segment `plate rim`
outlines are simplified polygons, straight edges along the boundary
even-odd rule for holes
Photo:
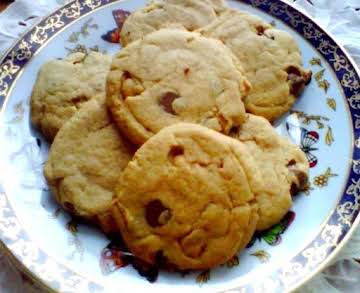
[[[39,47],[34,49],[27,58],[25,58],[25,63],[15,73],[10,75],[12,80],[11,85],[7,92],[3,95],[0,87],[0,99],[3,97],[3,101],[0,101],[0,119],[5,111],[7,100],[11,93],[27,62],[39,51],[44,48],[49,41],[60,33],[67,27],[77,21],[96,11],[100,8],[111,4],[123,2],[129,0],[72,0],[47,14],[36,22],[17,39],[13,43],[0,59],[0,70],[6,59],[23,40],[28,35],[32,32],[44,22],[64,9],[70,9],[72,5],[76,5],[79,10],[79,17],[72,20],[71,19],[53,33],[41,43]],[[334,36],[324,28],[304,10],[298,8],[292,3],[281,0],[270,1],[268,0],[236,0],[244,3],[253,6],[283,22],[292,29],[299,33],[304,40],[312,45],[316,50],[325,60],[331,68],[336,77],[337,81],[341,86],[345,99],[349,99],[344,91],[344,87],[341,83],[336,72],[328,59],[315,45],[293,26],[276,15],[264,10],[261,6],[272,2],[274,6],[279,5],[284,5],[283,7],[289,7],[312,24],[340,49],[341,54],[345,56],[355,73],[355,79],[359,80],[360,71],[355,61],[343,46],[339,44]],[[346,244],[360,224],[359,207],[352,221],[350,227],[331,251],[327,253],[323,261],[316,265],[315,269],[305,274],[303,278],[292,283],[290,287],[282,287],[290,291],[296,290],[309,281],[326,267]],[[41,284],[50,291],[55,292],[57,290],[25,265],[21,258],[3,242],[4,234],[0,226],[0,247],[3,246],[5,253],[9,255],[17,263],[14,265],[27,275]],[[353,140],[358,137],[356,128],[354,126],[354,116],[350,108],[349,101],[346,102],[351,119]],[[360,181],[359,174],[356,176],[351,176],[352,164],[349,165],[350,171],[345,184],[345,190],[350,180],[355,178]],[[6,202],[8,207],[12,207],[7,198],[6,191],[0,193],[0,201]],[[354,161],[357,145],[354,143],[352,147],[352,161]],[[80,12],[81,8],[90,8],[84,13]],[[1,86],[5,79],[0,76],[0,86]],[[336,204],[335,209],[340,204],[342,197]],[[354,90],[354,94],[358,95],[360,91]],[[310,241],[310,245],[315,241],[316,237]],[[353,200],[358,200],[358,193]],[[286,261],[286,263],[293,260],[293,258]],[[319,229],[319,234],[324,230]],[[87,279],[85,277],[78,275],[81,278]],[[74,271],[67,269],[76,275]],[[37,247],[38,251],[43,249]],[[332,210],[329,215],[333,214]],[[304,248],[300,253],[305,250]]]

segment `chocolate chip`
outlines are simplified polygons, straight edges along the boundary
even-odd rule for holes
[[[305,172],[299,171],[295,172],[295,173],[298,179],[300,189],[303,190],[307,187],[308,183],[308,176]]]
[[[221,170],[224,166],[224,161],[222,158],[218,164],[218,166]]]
[[[185,68],[184,71],[184,75],[188,75],[190,71],[190,69],[189,68]]]
[[[239,135],[240,127],[238,126],[234,126],[230,129],[229,133],[229,136],[232,137],[237,137]]]
[[[132,265],[137,272],[142,276],[144,277],[151,283],[155,282],[157,280],[159,273],[159,269],[156,265],[150,264],[144,261],[139,258],[134,258],[132,262]]]
[[[176,145],[172,146],[168,154],[169,158],[172,160],[176,157],[184,154],[184,150],[183,146],[179,145]]]
[[[265,30],[263,26],[259,25],[261,26],[258,26],[256,27],[257,35],[259,35],[259,36],[264,34]]]
[[[166,92],[162,97],[159,103],[163,108],[164,110],[165,111],[171,114],[176,115],[176,113],[173,108],[172,105],[173,101],[178,98],[181,97],[175,93],[171,92]]]
[[[77,96],[71,99],[71,102],[78,108],[85,102],[89,99],[85,96],[83,95],[79,95],[81,96]]]
[[[41,148],[42,142],[40,138],[36,138],[36,142],[39,148],[40,150]]]
[[[157,251],[155,255],[155,264],[159,266],[160,267],[164,267],[168,261],[166,257],[164,255],[162,250],[158,251]]]
[[[293,159],[292,159],[288,162],[287,167],[292,166],[296,164],[296,161]]]
[[[293,74],[299,76],[301,76],[301,72],[296,66],[290,65],[292,66],[287,67],[286,72],[289,74]]]
[[[304,76],[305,80],[305,84],[308,85],[311,81],[312,77],[312,73],[313,72],[309,71],[305,73]]]
[[[301,72],[297,67],[293,66],[289,66],[286,70],[286,71],[288,74],[287,80],[290,81],[290,93],[296,96],[299,96],[304,87],[306,82],[304,78],[302,77]]]
[[[289,75],[289,79],[291,80],[290,87],[290,93],[294,95],[295,96],[299,96],[303,89],[305,85],[305,82],[303,78],[302,77],[298,77],[294,75],[290,74],[292,75]]]
[[[74,205],[72,203],[68,202],[64,202],[64,206],[66,210],[67,210],[71,213],[75,214],[75,210],[76,212]]]
[[[295,175],[297,178],[297,183],[293,182],[290,188],[290,194],[293,196],[297,194],[298,192],[306,190],[308,186],[308,177],[306,173],[298,170],[292,170],[292,171]]]
[[[299,190],[297,185],[296,183],[292,183],[290,188],[290,192],[291,196],[295,196],[300,190]]]
[[[168,258],[165,256],[162,250],[158,251],[157,251],[155,255],[155,265],[160,268],[162,269],[166,269],[168,271],[178,271],[178,270],[177,266],[169,262]]]
[[[172,215],[170,209],[166,208],[162,203],[160,200],[156,199],[156,200],[151,201],[146,205],[145,210],[145,217],[148,224],[152,227],[156,227],[161,226],[167,223],[170,219]]]
[[[123,76],[124,79],[130,79],[132,77],[130,73],[131,72],[125,71],[122,76]]]
[[[199,161],[199,162],[196,163],[201,167],[205,168],[209,166],[209,163],[207,163]]]

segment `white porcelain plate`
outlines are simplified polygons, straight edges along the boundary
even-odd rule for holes
[[[34,130],[29,121],[29,98],[39,68],[46,60],[63,57],[73,50],[100,50],[111,54],[118,51],[116,15],[122,14],[120,10],[132,11],[145,5],[145,1],[84,0],[71,2],[44,19],[23,36],[5,55],[0,64],[1,147],[0,156],[0,169],[3,191],[0,195],[0,237],[7,251],[21,267],[49,288],[63,292],[118,292],[139,291],[168,292],[225,291],[234,289],[238,292],[250,292],[254,291],[279,292],[296,288],[325,266],[346,241],[359,221],[360,199],[360,81],[358,72],[346,52],[323,30],[313,21],[291,6],[279,0],[261,0],[230,1],[231,6],[259,15],[277,27],[288,31],[295,37],[301,48],[305,67],[313,70],[313,78],[291,113],[275,124],[281,134],[288,136],[301,146],[309,158],[311,181],[311,191],[296,196],[292,209],[280,224],[256,236],[249,247],[230,263],[211,271],[193,273],[183,276],[177,273],[160,272],[157,281],[151,284],[130,266],[119,268],[118,248],[95,228],[77,223],[58,207],[52,199],[42,174],[42,168],[48,152],[48,145],[39,133]]]

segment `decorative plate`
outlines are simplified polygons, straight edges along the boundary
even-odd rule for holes
[[[225,265],[214,270],[183,275],[175,273],[159,272],[158,280],[151,284],[130,266],[122,267],[119,248],[95,228],[77,223],[58,207],[50,195],[42,174],[42,168],[48,152],[48,145],[32,127],[29,118],[29,97],[39,68],[46,60],[63,57],[70,52],[78,50],[98,50],[113,54],[119,50],[117,24],[121,23],[122,10],[130,11],[145,5],[145,1],[77,0],[65,5],[38,23],[9,50],[0,63],[1,148],[0,157],[1,179],[3,190],[0,194],[0,235],[4,248],[21,268],[49,289],[65,292],[112,292],[127,291],[182,292],[186,290],[196,291],[281,292],[297,288],[326,266],[348,239],[360,220],[358,215],[360,208],[360,85],[359,72],[347,53],[322,29],[314,21],[288,4],[278,0],[260,0],[230,1],[231,6],[259,15],[277,27],[291,32],[301,46],[305,67],[313,70],[313,79],[291,112],[275,124],[278,131],[300,145],[308,157],[310,167],[311,185],[309,192],[296,196],[292,209],[279,224],[266,231],[255,236],[247,249]]]

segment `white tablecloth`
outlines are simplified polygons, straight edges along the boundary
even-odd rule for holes
[[[287,0],[295,3],[299,8],[304,10],[312,16],[324,27],[335,36],[337,40],[343,44],[358,63],[360,65],[360,0]],[[318,276],[298,291],[303,292],[324,292],[328,293],[337,292],[359,292],[360,284],[360,264],[353,259],[360,259],[360,228],[355,234],[346,246],[337,257],[333,264]],[[17,0],[0,14],[0,55],[2,55],[9,46],[35,21],[60,5],[64,4],[68,0]],[[7,258],[0,253],[0,293],[25,293],[40,292],[42,291],[10,264]],[[25,22],[26,26],[19,25],[19,21]],[[29,20],[28,17],[36,17]]]

